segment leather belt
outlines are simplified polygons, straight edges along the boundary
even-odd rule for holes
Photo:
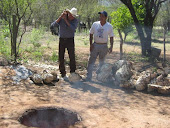
[[[94,42],[97,44],[108,44],[106,43],[98,43]]]

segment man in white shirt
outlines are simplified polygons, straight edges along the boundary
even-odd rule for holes
[[[106,56],[108,52],[110,53],[112,52],[114,37],[112,25],[108,22],[106,21],[107,19],[107,13],[106,11],[102,11],[102,12],[97,13],[100,14],[100,21],[98,21],[94,22],[90,30],[90,52],[88,64],[87,69],[87,76],[86,81],[91,81],[92,77],[93,66],[94,66],[96,59],[99,55],[99,66],[97,70],[97,72],[99,72],[101,67],[103,64]],[[110,38],[110,46],[108,49],[108,44],[107,46],[108,40],[108,35]],[[94,38],[94,43],[93,40],[93,36]]]

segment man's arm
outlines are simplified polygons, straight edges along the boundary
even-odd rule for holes
[[[110,37],[110,44],[109,53],[111,53],[112,52],[114,39],[113,37]]]
[[[63,18],[64,14],[63,12],[56,21],[58,24],[62,18]]]
[[[62,18],[63,19],[64,19],[67,25],[70,26],[70,24],[67,19],[67,12],[65,10],[56,21],[58,24]]]
[[[93,46],[93,34],[90,34],[90,51],[92,51],[94,47]]]
[[[70,27],[70,24],[67,17],[67,13],[66,16],[63,17],[63,18],[68,26]]]

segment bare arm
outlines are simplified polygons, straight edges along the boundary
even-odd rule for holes
[[[113,37],[110,37],[110,44],[109,53],[111,53],[112,52],[114,39]]]
[[[90,51],[94,50],[93,49],[93,34],[90,34]]]
[[[70,27],[70,23],[68,22],[67,13],[65,17],[64,15],[64,18],[63,18],[68,26]]]
[[[67,25],[70,26],[70,23],[68,22],[67,15],[68,12],[66,11],[64,11],[56,21],[58,23],[59,23],[61,19],[64,19]]]
[[[56,21],[58,24],[62,18],[63,18],[65,14],[64,11]]]

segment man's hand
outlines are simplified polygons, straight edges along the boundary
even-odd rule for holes
[[[67,12],[65,11],[63,11],[62,15],[61,13],[61,18],[65,19],[67,15]]]
[[[58,23],[59,23],[61,19],[67,20],[66,19],[67,15],[66,11],[62,11],[64,12],[62,13],[61,14],[57,20],[55,21]]]

